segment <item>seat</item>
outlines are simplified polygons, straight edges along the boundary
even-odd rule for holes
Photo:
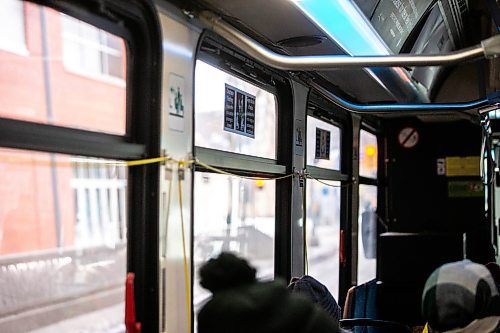
[[[377,307],[377,282],[375,279],[368,282],[351,288],[349,291],[345,301],[343,319],[361,318],[378,318]]]
[[[415,233],[401,233],[389,232],[379,235],[379,249],[377,273],[377,291],[378,319],[398,321],[411,326],[423,325],[424,321],[421,315],[421,297],[426,280],[435,269],[446,263],[463,259],[463,234]]]
[[[353,325],[353,333],[371,333],[392,332],[403,327],[397,328],[398,323],[413,327],[423,325],[424,321],[421,315],[421,296],[426,280],[433,270],[445,263],[463,259],[463,234],[432,234],[398,233],[390,232],[379,235],[377,278],[361,285],[353,287],[349,290],[344,307],[344,319],[356,319],[358,322],[345,322]],[[367,319],[383,321],[394,324],[391,331],[386,327],[381,327],[382,323],[377,321],[368,322]]]

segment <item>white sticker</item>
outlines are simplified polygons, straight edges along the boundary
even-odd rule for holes
[[[438,158],[437,161],[437,175],[445,175],[446,173],[446,162],[445,158]]]
[[[173,73],[170,73],[169,78],[169,113],[168,118],[169,128],[173,130],[183,132],[184,130],[184,124],[185,102],[185,94],[184,79],[183,77]]]
[[[417,130],[415,128],[411,127],[405,127],[399,132],[398,136],[398,140],[399,144],[401,147],[409,149],[414,147],[418,144],[419,140],[419,134]]]
[[[300,119],[296,119],[295,122],[295,134],[294,132],[295,138],[295,154],[301,156],[303,155],[304,149],[304,128],[303,121]]]

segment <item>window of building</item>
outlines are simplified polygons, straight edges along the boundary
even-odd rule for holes
[[[124,69],[124,44],[121,39],[91,25],[66,15],[62,15],[63,56],[64,66],[70,71],[97,77],[105,77],[121,79],[125,78]]]
[[[360,143],[359,156],[360,160],[359,171],[359,175],[365,177],[375,179],[377,178],[378,166],[377,162],[378,162],[377,158],[378,152],[377,137],[373,134],[367,131],[361,129],[360,134]]]
[[[340,128],[329,123],[311,116],[307,116],[307,164],[312,166],[337,170],[340,170],[340,135],[341,137]]]
[[[0,50],[3,50],[20,54],[26,55],[28,51],[26,47],[25,30],[24,9],[23,2],[19,0],[2,0],[0,3]]]
[[[195,84],[195,124],[196,131],[195,136],[195,146],[273,159],[276,159],[276,134],[277,104],[275,95],[235,76],[214,67],[198,59],[196,63]],[[251,96],[249,100],[253,100],[254,108],[254,132],[244,133],[243,128],[250,123],[245,124],[245,117],[238,117],[240,112],[235,112],[232,120],[234,130],[229,130],[227,124],[227,98],[226,87],[232,90],[236,104],[240,102],[244,103],[244,98],[238,99],[238,96]],[[236,129],[241,126],[242,130]],[[246,112],[248,117],[248,106]]]
[[[78,158],[72,158],[73,168],[73,177],[70,182],[74,192],[76,221],[75,243],[76,247],[82,247],[95,245],[112,244],[126,240],[126,208],[127,170],[124,165],[114,164],[110,161],[100,159]]]

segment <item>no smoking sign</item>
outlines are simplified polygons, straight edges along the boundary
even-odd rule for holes
[[[398,135],[398,142],[401,147],[408,149],[415,147],[418,144],[419,140],[419,134],[417,130],[415,128],[411,127],[406,127],[401,130],[400,131]]]

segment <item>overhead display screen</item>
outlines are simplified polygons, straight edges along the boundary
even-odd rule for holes
[[[399,53],[410,33],[425,13],[429,7],[435,0],[381,0],[375,10],[371,20],[373,26],[393,52]]]

